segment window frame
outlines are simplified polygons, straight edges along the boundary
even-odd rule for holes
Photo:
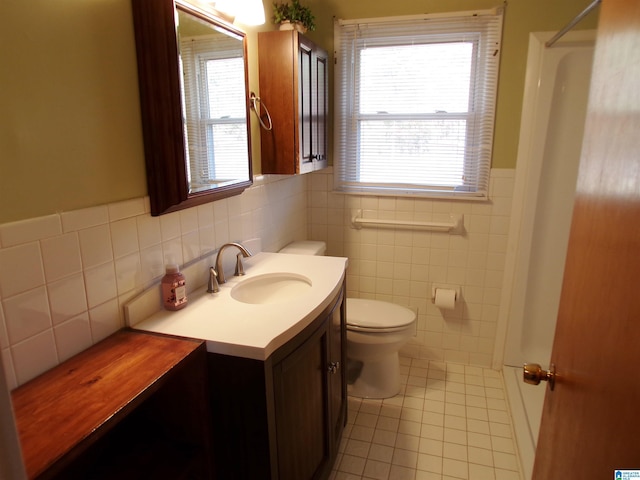
[[[488,198],[488,183],[491,159],[501,44],[503,8],[489,10],[373,19],[336,20],[334,30],[336,55],[335,70],[335,95],[334,190],[339,193],[381,195],[459,198],[469,200],[484,200]],[[471,78],[467,112],[444,113],[386,114],[384,119],[377,114],[361,114],[358,105],[360,94],[357,90],[359,53],[365,48],[360,44],[365,43],[369,46],[405,45],[413,42],[423,44],[462,42],[473,43],[473,53],[471,57]],[[468,173],[473,168],[473,180],[470,185],[465,183],[457,187],[404,183],[386,183],[364,182],[359,179],[362,120],[386,121],[395,118],[436,119],[464,119],[468,128],[484,120],[483,133],[475,133],[475,139],[491,138],[488,147],[484,141],[479,148],[472,146],[469,133],[465,134],[463,160],[464,173]],[[428,27],[412,31],[410,39],[396,33],[383,36],[372,34],[365,30],[390,26],[389,31],[398,32],[397,27],[407,25],[411,28],[421,22]],[[485,98],[478,98],[479,90],[490,98],[491,106],[480,112],[472,102],[485,102]],[[438,27],[434,30],[426,20],[438,20]],[[477,17],[482,17],[481,26],[474,30]],[[463,28],[458,24],[460,19],[475,19],[463,22]],[[486,34],[487,20],[491,30]],[[478,52],[483,54],[485,58],[479,59]],[[481,77],[477,71],[479,64],[481,68]],[[449,31],[447,22],[454,26]],[[473,150],[480,150],[480,154],[474,154]],[[345,55],[345,45],[349,49]],[[487,58],[490,52],[493,58]],[[361,29],[365,32],[360,37]]]
[[[224,178],[219,169],[229,168],[226,166],[220,167],[216,158],[215,141],[214,141],[216,126],[227,125],[234,125],[239,128],[245,137],[239,144],[245,145],[246,141],[246,116],[234,117],[211,117],[206,113],[210,111],[210,101],[212,97],[209,87],[209,81],[208,66],[209,62],[215,62],[231,60],[238,62],[238,70],[242,75],[244,71],[244,63],[241,57],[226,54],[226,52],[201,52],[196,49],[194,55],[193,61],[195,65],[197,78],[201,78],[198,82],[198,99],[199,112],[192,117],[198,119],[199,137],[206,145],[208,175],[212,176],[210,172],[214,172],[213,178]],[[240,170],[246,170],[246,166],[233,160],[222,160]],[[242,174],[230,174],[229,179],[238,177]]]

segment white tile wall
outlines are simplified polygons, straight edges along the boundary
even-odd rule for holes
[[[306,238],[327,241],[328,254],[349,256],[348,289],[349,296],[376,298],[411,306],[418,311],[418,332],[402,352],[408,357],[484,366],[490,366],[496,330],[513,185],[513,170],[493,170],[489,203],[339,195],[332,192],[332,171],[328,170],[298,177],[268,176],[257,178],[254,186],[239,196],[158,217],[149,216],[148,199],[138,199],[0,225],[0,349],[10,389],[16,387],[124,326],[122,305],[146,289],[156,288],[169,256],[181,265],[212,253],[223,243],[260,237],[264,251],[275,251],[292,241]],[[354,209],[379,218],[417,220],[446,220],[450,213],[464,213],[464,236],[396,229],[352,229],[349,222]],[[443,312],[431,305],[430,292],[433,282],[461,285],[462,299],[455,310]],[[194,277],[191,285],[205,282],[205,277],[195,268],[186,270]]]
[[[149,216],[148,199],[143,198],[0,225],[0,349],[9,387],[14,388],[102,339],[124,326],[122,305],[145,290],[156,289],[169,257],[181,265],[212,253],[225,242],[261,237],[263,251],[275,251],[290,242],[307,238],[307,177],[268,176],[258,178],[252,187],[239,196],[158,217]],[[198,269],[186,268],[185,274],[192,290],[205,281]]]
[[[490,201],[480,202],[347,195],[332,193],[333,176],[330,169],[312,174],[308,193],[309,213],[309,239],[326,241],[328,254],[348,256],[350,260],[347,281],[348,296],[385,300],[412,307],[418,311],[417,334],[403,350],[403,354],[411,357],[490,367],[495,341],[514,180],[514,170],[492,170],[490,185]],[[353,228],[350,221],[354,211],[362,208],[365,217],[383,219],[423,221],[447,221],[450,214],[464,214],[464,235],[455,235],[397,228]],[[442,311],[431,303],[431,288],[434,283],[460,286],[463,297],[454,310]]]

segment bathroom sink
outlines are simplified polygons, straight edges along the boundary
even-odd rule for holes
[[[126,306],[129,325],[139,330],[205,340],[207,352],[264,361],[318,318],[319,313],[324,311],[342,290],[348,259],[341,257],[334,257],[258,252],[244,260],[245,276],[229,275],[226,283],[220,284],[219,293],[208,293],[206,283],[190,294],[188,307],[177,311],[159,310],[149,316],[149,305],[156,306],[159,300],[159,291],[150,288],[148,296],[141,296]],[[229,258],[229,274],[231,271],[233,257]]]
[[[231,290],[231,297],[236,300],[244,303],[253,304],[267,304],[282,303],[297,299],[311,288],[312,284],[310,279],[302,275],[285,272],[280,273],[267,273],[248,278],[235,286]]]

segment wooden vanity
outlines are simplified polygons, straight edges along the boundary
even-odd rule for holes
[[[278,349],[266,361],[212,353],[208,354],[214,439],[214,452],[217,478],[228,480],[308,480],[329,478],[347,418],[346,363],[346,331],[345,292],[343,283],[342,288],[323,312],[294,338]]]
[[[315,283],[305,298],[271,306],[237,303],[224,310],[229,293],[203,297],[182,311],[165,317],[165,312],[136,326],[181,328],[180,333],[124,329],[21,386],[11,394],[28,478],[69,480],[136,479],[308,480],[328,478],[337,455],[347,413],[346,372],[346,311],[344,273],[345,259],[309,256],[311,266],[325,265],[322,274],[310,273]],[[215,342],[216,337],[193,340],[199,328],[224,328],[250,340],[263,339],[254,329],[268,322],[266,333],[278,322],[286,328],[259,350],[241,345],[227,346]],[[286,262],[303,263],[294,255],[283,255],[273,268],[287,266]],[[291,311],[300,313],[301,325],[286,323]],[[228,353],[230,348],[257,353],[255,358]],[[247,261],[248,279],[256,271],[266,273]],[[272,254],[261,257],[263,266],[276,258]],[[229,291],[234,280],[224,284]],[[252,312],[251,318],[244,318],[245,312]]]
[[[26,472],[29,478],[47,479],[52,478],[69,479],[212,478],[211,442],[206,367],[206,349],[203,341],[122,330],[14,390],[12,398]]]

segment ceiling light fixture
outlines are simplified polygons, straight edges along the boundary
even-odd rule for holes
[[[265,23],[264,6],[262,0],[216,0],[215,2],[211,2],[215,9],[228,15],[235,18],[234,22],[241,23],[245,25],[252,26],[260,25]]]

